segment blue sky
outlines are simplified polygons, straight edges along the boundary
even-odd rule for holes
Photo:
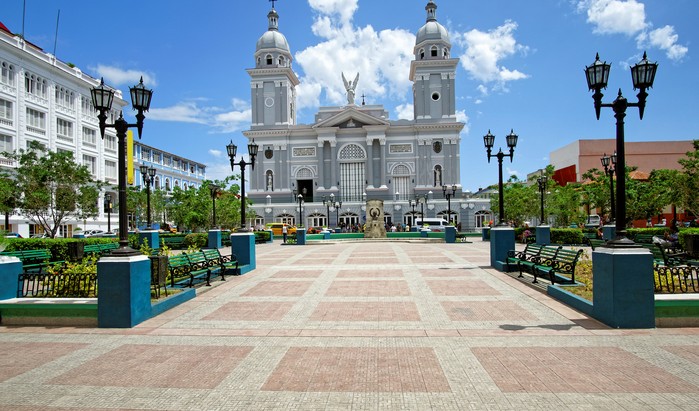
[[[548,165],[548,153],[578,139],[613,138],[615,130],[612,109],[603,110],[600,121],[595,120],[593,102],[584,78],[583,68],[593,62],[596,52],[613,66],[604,102],[611,102],[620,87],[629,101],[636,101],[628,69],[647,51],[649,58],[660,64],[654,88],[650,90],[643,122],[638,119],[637,109],[629,109],[626,126],[626,141],[681,140],[697,139],[697,98],[699,90],[699,70],[695,58],[699,4],[696,0],[498,0],[490,1],[436,0],[438,20],[450,31],[453,57],[460,57],[456,91],[459,119],[465,122],[461,148],[461,173],[464,189],[474,190],[497,182],[497,165],[487,163],[482,137],[489,129],[496,135],[496,146],[505,146],[505,136],[512,128],[520,137],[513,164],[506,161],[506,172],[525,178],[527,173]],[[76,0],[26,0],[25,37],[46,50],[58,57],[126,92],[143,74],[146,84],[155,91],[144,129],[143,142],[207,164],[209,178],[220,178],[231,173],[224,147],[230,140],[245,145],[241,131],[249,128],[250,111],[249,77],[244,69],[254,66],[253,56],[257,39],[267,30],[268,0],[143,1],[123,0],[117,3]],[[425,22],[425,0],[279,0],[276,4],[281,32],[286,36],[294,56],[293,68],[300,78],[298,123],[311,123],[318,106],[343,105],[342,70],[350,77],[362,73],[356,94],[365,94],[367,104],[383,104],[393,119],[412,117],[412,91],[408,76],[416,32]],[[4,0],[0,19],[11,31],[21,33],[23,0]],[[57,14],[61,10],[57,43],[55,37]]]

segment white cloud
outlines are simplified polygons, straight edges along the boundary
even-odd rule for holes
[[[209,154],[213,156],[218,158],[222,157],[223,153],[221,150],[213,149],[208,150]]]
[[[99,66],[90,68],[97,73],[97,77],[103,77],[106,84],[117,87],[120,86],[129,86],[129,87],[137,85],[142,76],[145,86],[148,88],[152,88],[156,86],[157,82],[153,74],[138,70],[126,70],[116,67],[101,65],[97,65]]]
[[[239,99],[233,99],[231,108],[225,109],[217,107],[199,106],[200,99],[195,99],[190,101],[180,102],[173,106],[162,108],[151,108],[147,117],[151,120],[204,124],[211,127],[213,132],[222,133],[228,133],[243,130],[249,127],[251,120],[251,109],[249,103]]]
[[[495,83],[494,88],[505,89],[507,82],[528,78],[528,75],[517,70],[508,69],[501,64],[502,60],[518,53],[524,53],[528,52],[528,47],[517,43],[514,33],[517,28],[517,23],[508,20],[501,26],[487,32],[480,31],[475,29],[462,34],[457,33],[454,35],[455,41],[466,49],[460,57],[462,67],[469,73],[470,77],[483,83],[477,88],[483,95],[487,95],[488,89],[484,84]]]
[[[464,127],[461,132],[461,134],[468,134],[470,130],[469,117],[466,115],[465,110],[457,110],[455,114],[456,114],[456,120],[460,122],[464,123]]]
[[[586,13],[588,17],[587,21],[594,26],[593,32],[599,34],[623,34],[629,36],[636,36],[637,45],[639,49],[656,48],[664,51],[669,59],[677,61],[682,59],[689,51],[687,46],[678,44],[679,38],[673,26],[669,25],[651,31],[653,24],[647,20],[644,4],[634,0],[579,0],[577,4],[577,12]]]
[[[518,180],[520,174],[517,170],[513,169],[509,168],[511,167],[506,167],[506,171],[503,178],[505,179],[509,179],[511,175],[512,176],[517,176]]]
[[[398,105],[395,109],[396,114],[398,119],[413,120],[414,120],[414,105],[410,103],[406,103],[404,104]]]
[[[341,76],[343,72],[348,79],[353,79],[358,72],[360,76],[359,84],[356,90],[357,101],[361,101],[360,95],[365,94],[373,100],[388,96],[404,99],[410,89],[409,70],[415,39],[414,34],[402,29],[375,31],[372,26],[356,27],[352,24],[352,17],[357,8],[357,0],[308,0],[311,6],[317,14],[312,27],[313,33],[324,41],[300,51],[296,55],[296,61],[302,68],[304,75],[298,88],[298,104],[300,109],[319,106],[322,98],[330,104],[342,105],[347,103],[346,92]]]
[[[224,162],[220,163],[216,162],[214,163],[208,163],[206,170],[206,178],[209,180],[222,180],[232,175],[231,167],[229,162]]]
[[[647,39],[649,45],[665,51],[668,58],[677,61],[682,59],[688,52],[688,47],[678,44],[677,44],[679,37],[675,32],[673,26],[666,25],[664,27],[650,31],[646,36],[642,36]],[[640,40],[639,48],[643,47],[645,42]]]
[[[578,11],[585,12],[588,17],[587,21],[594,25],[594,32],[600,34],[624,34],[631,36],[647,28],[644,4],[639,3],[635,0],[581,0],[578,4]]]

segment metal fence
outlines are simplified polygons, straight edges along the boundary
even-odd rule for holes
[[[655,293],[675,293],[679,292],[686,293],[695,293],[699,292],[699,267],[693,266],[657,266],[655,270]]]
[[[97,297],[97,274],[60,274],[20,274],[19,281],[18,297],[49,298],[93,298]]]

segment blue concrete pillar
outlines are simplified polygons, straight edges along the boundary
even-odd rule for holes
[[[268,234],[269,232],[269,239],[268,243],[273,243],[274,235],[273,231],[271,230],[265,230]]]
[[[508,271],[507,262],[506,264],[508,251],[515,249],[515,233],[513,228],[509,227],[495,227],[490,230],[490,262],[493,267],[500,271]]]
[[[303,228],[299,230],[297,230],[296,235],[297,241],[297,245],[305,245],[306,243],[306,233],[304,229]]]
[[[430,230],[425,229],[421,229],[420,232],[420,237],[423,238],[427,238],[430,231]]]
[[[240,265],[247,265],[249,266],[246,272],[256,269],[256,259],[255,236],[253,232],[242,232],[240,233],[235,233],[231,234],[231,242],[232,252],[236,257]]]
[[[642,248],[615,248],[599,247],[592,253],[594,290],[593,297],[593,317],[614,328],[655,328],[655,318],[653,257],[649,250]]]
[[[490,232],[491,228],[489,227],[484,227],[482,230],[482,241],[490,241]]]
[[[323,231],[322,232],[324,241],[325,240],[329,240],[330,238],[330,231],[326,230],[325,230]]]
[[[208,242],[207,247],[210,249],[217,249],[221,248],[222,244],[222,233],[220,229],[215,229],[217,230],[209,230],[208,233]]]
[[[0,300],[9,299],[18,297],[18,277],[23,271],[23,263],[16,257],[0,256]]]
[[[612,240],[616,237],[616,234],[615,225],[605,225],[602,227],[603,239],[603,240],[607,241]]]
[[[97,263],[97,272],[99,288],[98,307],[98,328],[130,328],[150,318],[152,312],[150,299],[151,271],[151,263],[148,257],[144,255],[120,257],[104,256]]]
[[[446,226],[445,229],[445,242],[451,244],[456,242],[456,227],[452,226]]]
[[[551,230],[550,226],[537,226],[535,231],[536,239],[536,245],[547,245],[551,244]]]
[[[144,244],[144,239],[147,240],[149,248],[158,249],[160,248],[159,232],[156,230],[145,230],[138,233],[139,239],[139,244]]]

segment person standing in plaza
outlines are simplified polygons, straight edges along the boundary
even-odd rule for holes
[[[283,243],[286,243],[287,239],[288,229],[286,224],[285,223],[282,227]]]

